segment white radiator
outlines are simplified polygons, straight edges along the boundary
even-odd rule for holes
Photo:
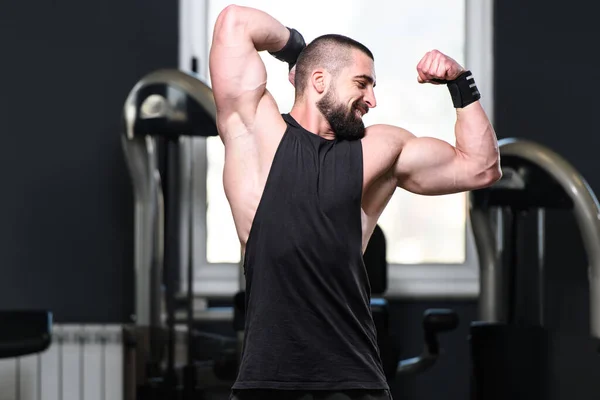
[[[12,359],[0,359],[0,400],[123,400],[123,350],[122,329],[121,325],[54,325],[52,345],[43,353]]]

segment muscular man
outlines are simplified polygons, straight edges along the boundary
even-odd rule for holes
[[[370,307],[370,288],[362,257],[370,236],[383,210],[397,187],[423,195],[441,195],[486,187],[500,178],[499,155],[495,132],[478,100],[479,94],[470,73],[449,57],[437,51],[428,52],[417,66],[418,82],[438,84],[447,81],[457,114],[455,146],[433,138],[417,137],[403,128],[387,125],[364,127],[362,116],[376,106],[374,56],[364,45],[342,35],[324,35],[305,46],[301,35],[260,10],[231,5],[221,12],[216,22],[210,56],[210,70],[217,109],[217,126],[225,148],[224,185],[243,251],[246,282],[246,319],[243,355],[232,395],[239,399],[314,399],[386,399],[391,398],[382,367]],[[281,114],[272,95],[266,89],[266,71],[259,52],[265,50],[294,67],[289,75],[296,88],[295,104],[289,114]]]

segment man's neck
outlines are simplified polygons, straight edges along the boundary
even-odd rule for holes
[[[329,124],[318,109],[314,106],[310,106],[304,102],[296,102],[289,114],[306,130],[331,141],[336,138],[330,127]]]

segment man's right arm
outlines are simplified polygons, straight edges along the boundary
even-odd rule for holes
[[[258,51],[277,52],[285,46],[291,34],[286,27],[269,15],[259,10],[230,4],[220,13],[215,24],[209,62],[210,66],[211,82],[217,110],[217,126],[224,141],[251,131],[254,126],[256,117],[262,102],[268,102],[264,106],[268,108],[278,113],[276,104],[266,90],[266,70]],[[266,111],[271,114],[271,110]]]

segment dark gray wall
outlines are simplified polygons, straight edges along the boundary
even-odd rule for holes
[[[129,91],[144,74],[161,67],[176,67],[178,63],[178,2],[105,0],[100,2],[63,0],[55,2],[3,1],[0,10],[0,73],[2,80],[0,96],[0,118],[3,143],[0,147],[0,165],[3,187],[0,203],[0,251],[2,262],[0,284],[0,308],[50,308],[59,322],[111,322],[126,321],[132,310],[132,196],[129,178],[120,145],[120,118],[122,106]]]

